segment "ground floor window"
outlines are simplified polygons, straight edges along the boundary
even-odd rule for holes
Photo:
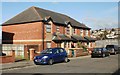
[[[6,53],[6,55],[11,55],[11,50],[15,50],[15,58],[19,58],[20,59],[24,58],[24,45],[20,44],[19,45],[15,44],[4,44],[3,43],[2,48],[3,53]]]

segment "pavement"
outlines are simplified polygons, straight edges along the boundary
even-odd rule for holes
[[[0,69],[1,71],[6,70],[14,69],[27,67],[34,66],[35,65],[33,61],[27,60],[23,60],[25,61],[21,61],[12,63],[8,63],[0,64]],[[89,55],[87,56],[83,56],[70,58],[68,59],[74,59],[72,60],[77,59],[81,59],[86,58],[91,56]]]
[[[1,67],[0,70],[5,70],[17,68],[21,68],[34,65],[33,61],[23,60],[25,61],[16,62],[12,63],[8,63],[0,64]]]

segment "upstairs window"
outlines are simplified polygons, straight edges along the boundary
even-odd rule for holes
[[[88,36],[88,30],[86,30],[86,36]]]
[[[80,29],[80,33],[82,37],[83,35],[83,29]]]
[[[60,26],[56,26],[56,32],[59,32],[60,30]]]
[[[47,24],[46,25],[46,31],[47,33],[51,33],[51,25]]]
[[[70,34],[70,30],[69,25],[66,29],[66,34],[69,35]]]
[[[74,28],[72,28],[72,34],[76,34],[76,29]]]

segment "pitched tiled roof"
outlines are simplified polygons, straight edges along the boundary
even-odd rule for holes
[[[66,24],[66,22],[70,22],[71,24],[71,26],[76,27],[88,29],[91,29],[85,25],[81,23],[80,23],[72,18],[66,15],[55,12],[49,10],[41,9],[43,8],[33,7],[35,6],[31,7],[17,15],[4,23],[1,25],[6,25],[19,23],[30,22],[43,20],[48,17],[52,17],[50,18],[52,19],[54,23]]]

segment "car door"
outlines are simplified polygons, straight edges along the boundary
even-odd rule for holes
[[[65,57],[65,51],[61,48],[59,49],[60,55],[60,60],[63,61]]]
[[[109,55],[109,51],[105,48],[103,48],[103,50],[105,53],[105,55]]]
[[[54,52],[54,57],[53,55],[54,62],[56,62],[60,61],[60,54],[59,49],[56,48]]]

